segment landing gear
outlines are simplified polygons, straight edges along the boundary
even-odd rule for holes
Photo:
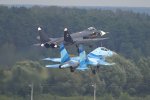
[[[97,71],[100,71],[100,66],[98,66],[96,67]]]
[[[76,45],[77,51],[79,55],[79,45]]]
[[[96,69],[92,70],[92,74],[96,75],[94,74],[96,74],[96,70],[94,70]]]
[[[72,67],[70,67],[70,72],[74,72],[76,70]]]
[[[89,45],[89,48],[92,48],[93,46],[94,45]]]
[[[92,74],[96,75],[94,74],[96,74],[96,69],[92,69],[91,67]]]

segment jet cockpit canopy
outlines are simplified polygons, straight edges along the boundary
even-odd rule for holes
[[[88,30],[90,31],[92,31],[97,30],[93,27],[89,27]]]
[[[103,47],[101,47],[101,50],[105,51],[109,51],[107,48]]]

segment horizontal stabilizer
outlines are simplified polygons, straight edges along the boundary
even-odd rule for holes
[[[56,62],[61,62],[61,58],[45,58],[41,60]],[[77,61],[81,58],[77,57],[72,57],[71,60],[75,60]]]
[[[55,62],[61,62],[61,58],[46,58],[42,59],[42,60]]]
[[[52,65],[47,65],[44,67],[53,68],[59,68],[60,64],[56,64]]]

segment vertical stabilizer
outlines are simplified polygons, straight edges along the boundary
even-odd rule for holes
[[[85,70],[83,69],[88,69],[87,66],[87,61],[86,52],[84,50],[82,45],[79,45],[79,54],[80,60],[80,64],[79,68]]]
[[[71,37],[69,32],[67,28],[65,28],[64,31],[64,41],[69,43],[73,43],[73,41],[72,37]]]
[[[70,60],[70,57],[66,49],[65,48],[63,43],[61,43],[60,46],[60,51],[61,59],[61,63],[62,63],[66,62]]]
[[[45,43],[49,41],[50,41],[50,40],[46,34],[42,32],[42,31],[41,27],[38,27],[38,31],[40,38],[41,43]]]

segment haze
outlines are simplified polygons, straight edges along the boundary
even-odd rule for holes
[[[6,4],[13,5],[11,4],[16,5],[16,4],[27,5],[45,5],[52,6],[50,5],[63,6],[104,6],[119,7],[150,7],[150,0],[0,0],[0,4]]]

